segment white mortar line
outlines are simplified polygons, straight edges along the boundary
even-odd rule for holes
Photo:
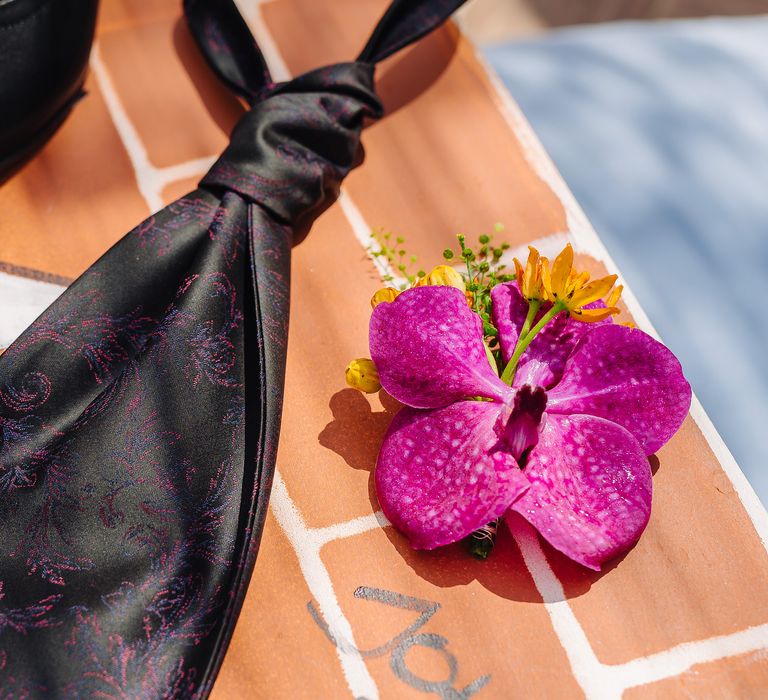
[[[542,599],[556,634],[567,656],[575,678],[589,700],[618,700],[621,696],[621,690],[611,683],[606,683],[604,668],[597,658],[585,632],[567,601],[562,585],[550,566],[538,540],[538,535],[532,527],[520,517],[515,519],[511,529],[514,538],[521,552],[525,564]]]
[[[267,27],[262,15],[261,6],[273,0],[235,0],[235,4],[250,30],[266,62],[273,80],[279,82],[290,80],[292,76],[283,57],[273,37]]]
[[[534,529],[521,518],[516,518],[511,530],[526,565],[542,598],[552,624],[569,660],[575,678],[589,700],[618,700],[626,689],[655,682],[682,674],[694,666],[752,652],[768,650],[768,624],[748,628],[738,632],[681,644],[661,652],[637,658],[622,664],[604,664],[596,657],[585,632],[568,603],[562,586],[547,560]]]
[[[155,172],[155,176],[160,186],[160,190],[172,182],[191,177],[202,176],[208,171],[216,160],[218,156],[205,156],[199,158],[193,159],[177,164],[160,168],[154,168]]]
[[[696,665],[768,649],[768,623],[737,632],[694,642],[684,643],[667,650],[631,661],[620,665],[604,667],[620,676],[624,688],[643,685],[679,675]]]
[[[101,57],[99,44],[97,40],[93,46],[90,58],[90,64],[109,113],[133,167],[138,188],[150,212],[154,213],[163,207],[162,191],[170,183],[183,178],[204,174],[216,159],[212,156],[194,159],[186,162],[163,168],[156,167],[151,163],[146,149],[135,127],[129,117]]]
[[[380,244],[374,238],[372,234],[372,228],[368,225],[359,209],[343,187],[337,200],[357,239],[374,265],[383,282],[387,277],[393,278],[385,283],[397,287],[407,283],[406,279],[398,275],[385,256],[381,255],[374,255],[374,251],[379,252],[381,248]]]
[[[363,534],[369,531],[390,526],[391,524],[381,510],[366,515],[344,522],[320,528],[310,528],[310,532],[314,540],[321,545],[334,541]]]
[[[354,697],[370,700],[377,700],[379,696],[377,687],[356,647],[351,626],[339,606],[329,573],[320,556],[320,550],[325,541],[314,536],[313,531],[307,527],[298,509],[290,497],[280,473],[276,470],[272,489],[271,502],[272,512],[295,552],[304,578],[312,595],[316,601],[334,639],[347,640],[349,644],[337,645],[336,649],[346,681]]]

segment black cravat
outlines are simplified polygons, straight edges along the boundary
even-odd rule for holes
[[[313,220],[336,200],[342,179],[362,160],[360,135],[364,119],[380,118],[383,110],[373,87],[374,64],[438,26],[463,0],[394,0],[357,61],[314,70],[283,84],[272,84],[264,60],[231,0],[186,0],[185,9],[192,32],[218,76],[252,106],[235,128],[229,146],[195,190],[144,221],[88,269],[0,358],[0,686],[8,697],[88,697],[199,698],[209,693],[230,638],[254,564],[272,481],[282,403],[288,315],[290,248],[305,236]]]

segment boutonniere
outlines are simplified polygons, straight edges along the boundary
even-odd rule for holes
[[[459,235],[461,270],[446,264],[409,278],[407,284],[380,290],[373,296],[369,335],[370,358],[354,360],[346,370],[348,384],[368,393],[382,388],[403,404],[385,435],[375,467],[375,489],[384,514],[416,549],[431,549],[468,538],[473,552],[483,558],[488,554],[497,523],[515,513],[527,519],[550,544],[575,561],[594,570],[635,543],[647,525],[651,510],[652,476],[648,458],[676,433],[689,409],[692,394],[678,360],[668,348],[639,329],[612,321],[622,289],[613,274],[593,281],[587,272],[575,271],[570,243],[551,263],[532,246],[525,266],[515,258],[513,275],[500,263],[507,245],[494,247],[491,236],[481,236],[475,251]],[[378,253],[392,257],[402,254],[384,245]],[[444,251],[447,264],[458,256],[451,250]]]

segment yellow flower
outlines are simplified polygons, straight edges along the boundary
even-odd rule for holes
[[[392,302],[399,295],[399,291],[396,289],[391,287],[387,287],[379,290],[375,293],[371,299],[371,305],[373,309],[379,304],[385,302]]]
[[[459,289],[463,292],[467,292],[464,280],[460,273],[456,271],[453,267],[445,265],[438,265],[429,273],[420,279],[415,283],[414,287],[427,286],[449,286]]]
[[[445,265],[438,265],[428,274],[421,278],[413,284],[413,287],[430,286],[448,286],[456,288],[468,295],[463,277],[452,267]],[[379,289],[371,299],[371,305],[374,309],[378,304],[386,302],[392,302],[400,293],[397,289],[390,287]]]
[[[542,284],[542,273],[543,265],[547,263],[547,258],[541,258],[537,249],[529,245],[529,255],[524,269],[522,263],[516,258],[513,259],[519,288],[523,296],[529,300],[546,300],[546,293]]]
[[[621,293],[622,286],[612,289],[617,279],[617,275],[611,275],[589,282],[589,274],[585,271],[578,273],[573,269],[573,249],[569,243],[552,263],[551,271],[547,260],[542,258],[542,283],[548,299],[554,303],[558,303],[569,312],[572,318],[586,322],[594,322],[599,321],[619,312],[615,305]],[[607,296],[607,308],[587,309],[582,307]]]
[[[345,371],[346,381],[349,386],[365,393],[373,393],[378,392],[381,388],[378,372],[372,360],[367,358],[359,358],[351,361]]]
[[[608,307],[616,307],[621,296],[623,289],[623,285],[618,285],[611,291],[610,295],[606,298],[605,302]]]

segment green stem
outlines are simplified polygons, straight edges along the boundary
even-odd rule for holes
[[[529,307],[527,315],[523,325],[519,333],[517,341],[513,352],[513,356],[517,353],[517,349],[528,334],[532,323],[541,305],[541,300],[532,299],[534,300],[529,300]],[[512,372],[512,376],[509,380],[510,385],[515,373]]]
[[[520,332],[517,343],[518,345],[524,337],[525,338],[529,331],[534,318],[541,305],[541,300],[535,299],[529,301],[529,308],[528,313]]]
[[[472,283],[474,280],[470,265],[469,258],[464,258],[467,270],[468,283]],[[473,310],[477,313],[479,313],[478,302],[478,298],[477,291],[472,292],[473,296]]]
[[[524,336],[521,334],[513,354],[503,372],[501,376],[502,381],[511,386],[519,360],[536,335],[541,331],[551,319],[566,308],[562,303],[557,302],[550,308],[533,328]]]

